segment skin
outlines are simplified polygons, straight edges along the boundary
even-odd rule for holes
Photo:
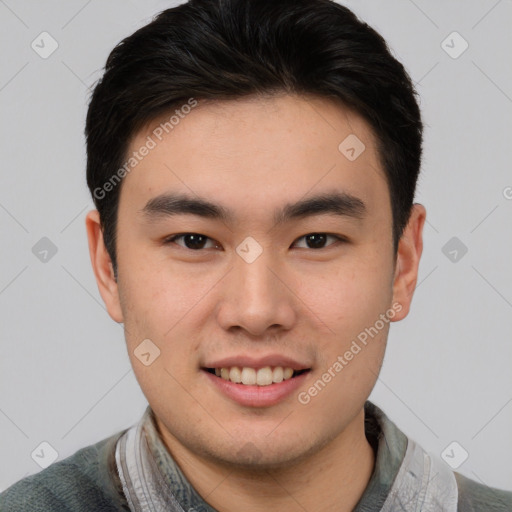
[[[162,439],[188,479],[203,498],[219,511],[286,509],[293,511],[350,511],[357,504],[373,472],[375,456],[364,434],[364,404],[374,386],[382,365],[390,322],[306,405],[299,402],[296,392],[271,407],[244,407],[223,395],[200,370],[202,364],[225,356],[283,354],[308,364],[311,369],[299,391],[307,391],[350,347],[353,340],[391,307],[400,308],[391,321],[398,321],[407,316],[415,287],[422,248],[422,232],[426,214],[424,206],[415,204],[395,256],[392,245],[392,219],[389,192],[369,125],[352,110],[324,98],[284,95],[198,104],[123,180],[119,204],[117,249],[118,279],[116,283],[103,241],[97,210],[90,211],[86,220],[91,260],[100,292],[112,319],[124,323],[127,347],[135,375],[156,416]],[[325,214],[274,225],[273,210],[310,195],[333,190],[346,191],[363,200],[368,211],[362,220]],[[207,199],[234,211],[233,224],[187,215],[147,219],[141,212],[148,200],[164,192],[180,192]],[[349,161],[337,148],[349,134],[356,134],[367,148],[355,161]],[[133,353],[142,340],[150,338],[162,353],[150,366],[144,366]],[[250,265],[236,253],[236,247],[249,235],[262,246],[262,254]],[[200,251],[188,248],[183,238],[165,246],[162,240],[179,233],[200,233],[211,240]],[[323,249],[310,248],[303,237],[311,233],[328,233],[348,238],[343,244],[328,238]],[[132,139],[129,153],[141,147],[161,120],[155,120]]]

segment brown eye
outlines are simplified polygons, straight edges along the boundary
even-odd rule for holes
[[[322,249],[326,247],[326,242],[330,238],[335,240],[335,242],[328,245],[327,246],[333,245],[338,241],[344,241],[343,238],[336,235],[332,235],[324,233],[310,233],[298,239],[299,240],[305,239],[306,247],[302,248],[315,249]],[[298,243],[295,241],[294,245]]]
[[[165,240],[165,244],[175,243],[178,240],[182,240],[182,243],[178,243],[176,244],[188,249],[196,251],[199,250],[204,249],[208,241],[213,243],[212,247],[217,247],[213,240],[206,236],[201,234],[193,233],[184,233],[186,234],[175,235]]]

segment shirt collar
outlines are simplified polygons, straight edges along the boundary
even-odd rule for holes
[[[404,458],[407,449],[408,439],[386,415],[382,410],[370,401],[365,402],[365,432],[368,440],[376,452],[374,469],[368,484],[353,512],[369,512],[381,509],[390,491]]]
[[[365,429],[366,437],[376,453],[374,469],[369,482],[353,512],[366,512],[380,510],[388,495],[404,458],[407,449],[408,439],[385,414],[382,410],[370,401],[366,401],[364,406],[365,414]],[[184,511],[192,508],[198,512],[217,512],[203,500],[184,475],[168,451],[159,433],[154,414],[149,404],[142,419],[142,427],[150,454],[155,463],[159,473],[159,480],[166,482],[170,490]]]

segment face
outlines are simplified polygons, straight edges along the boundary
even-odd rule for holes
[[[148,143],[148,136],[157,143],[124,179],[119,204],[117,232],[118,282],[101,291],[113,319],[124,322],[128,352],[136,377],[155,414],[165,440],[207,460],[240,465],[283,466],[320,450],[361,419],[361,410],[374,385],[382,363],[390,322],[405,317],[410,298],[400,283],[392,241],[392,219],[388,187],[375,148],[375,140],[368,125],[356,113],[326,99],[283,96],[199,104],[167,133],[157,127],[170,116],[155,121],[131,140],[130,154]]]

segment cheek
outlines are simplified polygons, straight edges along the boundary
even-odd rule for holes
[[[321,273],[307,272],[308,280],[301,279],[300,295],[308,306],[325,325],[327,332],[335,332],[344,339],[357,335],[360,330],[371,325],[388,309],[392,295],[392,288],[389,273],[392,268],[382,261],[358,259],[353,258],[322,269]]]
[[[324,334],[316,338],[319,365],[316,374],[301,391],[299,403],[308,405],[310,411],[326,428],[330,428],[324,413],[326,409],[344,410],[347,414],[355,414],[359,405],[366,400],[374,386],[382,364],[390,322],[382,320],[381,316],[389,311],[392,292],[386,272],[377,270],[380,266],[362,265],[331,274],[330,279],[325,279],[321,289],[305,286],[302,293],[308,298],[307,304],[319,319],[318,324]]]
[[[151,334],[160,338],[165,337],[173,327],[182,318],[191,310],[208,288],[206,280],[195,277],[171,261],[163,261],[159,258],[151,258],[150,252],[133,251],[129,258],[125,258],[124,266],[120,268],[120,285],[123,291],[124,305],[129,313],[127,319],[140,328],[152,330]],[[122,273],[123,269],[127,269],[126,273]]]
[[[171,380],[168,384],[173,385],[172,378],[164,372],[167,370],[181,382],[192,378],[191,371],[196,368],[198,348],[203,321],[198,320],[197,315],[202,314],[208,294],[216,280],[214,275],[195,276],[170,264],[152,263],[142,255],[133,254],[134,261],[129,273],[120,274],[119,284],[125,321],[125,336],[129,355],[141,386],[146,389],[158,384],[159,379],[166,381]],[[160,350],[158,358],[150,367],[146,367],[137,360],[134,352],[144,339],[150,339]],[[146,265],[140,266],[135,263],[135,258],[140,258]]]

